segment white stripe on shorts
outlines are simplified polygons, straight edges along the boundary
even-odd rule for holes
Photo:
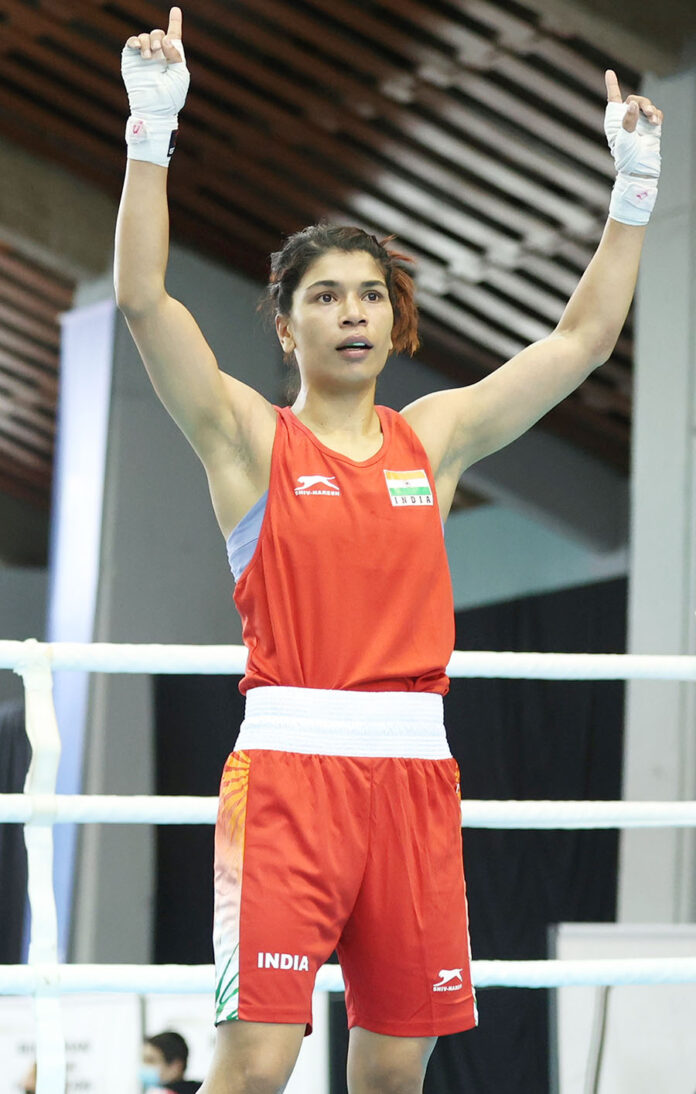
[[[445,759],[451,756],[444,728],[442,695],[426,692],[370,692],[271,686],[251,688],[246,695],[245,717],[235,746],[236,750],[265,749],[311,754],[363,757],[399,757],[433,759]]]

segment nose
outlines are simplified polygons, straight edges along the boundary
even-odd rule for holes
[[[361,323],[366,323],[365,307],[363,302],[359,295],[355,294],[351,294],[346,297],[345,302],[340,321],[342,326],[350,326]]]

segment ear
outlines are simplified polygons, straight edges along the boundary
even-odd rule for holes
[[[288,318],[282,315],[275,316],[275,325],[277,334],[284,353],[291,353],[295,348],[295,343],[290,326]]]

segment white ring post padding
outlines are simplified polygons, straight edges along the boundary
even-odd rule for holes
[[[468,828],[509,829],[590,829],[668,827],[696,827],[696,801],[675,802],[463,800],[461,804],[462,826]],[[218,806],[218,797],[122,795],[82,795],[0,794],[0,822],[31,823],[37,826],[58,823],[215,824]]]
[[[657,679],[696,680],[696,657],[684,655],[581,654],[481,651],[454,651],[446,670],[451,677],[550,679]],[[240,674],[244,672],[247,656],[246,647],[231,645],[184,646],[161,644],[71,643],[37,643],[31,638],[29,643],[48,652],[53,669],[76,669],[105,672]],[[0,639],[0,668],[14,668],[27,658],[27,642]]]
[[[54,797],[61,745],[53,698],[53,682],[48,647],[33,640],[29,640],[23,644],[23,656],[14,669],[22,677],[25,695],[25,726],[32,750],[32,757],[24,788],[27,796]],[[57,915],[53,883],[53,828],[36,823],[30,815],[24,826],[24,837],[27,853],[29,903],[31,910],[31,930],[28,959],[30,968],[57,962]],[[35,990],[36,1056],[41,1065],[37,1071],[37,1094],[59,1094],[65,1089],[66,1061],[60,998],[52,988],[38,982]]]
[[[214,969],[213,965],[197,966],[173,965],[144,966],[136,965],[72,965],[20,966],[0,966],[0,995],[16,996],[32,994],[38,990],[50,990],[57,994],[98,992],[148,994],[212,994],[214,987]],[[674,983],[696,983],[696,957],[668,958],[503,961],[493,960],[476,960],[472,962],[472,977],[475,988],[492,987],[557,988],[576,985],[604,985],[611,986]],[[317,972],[316,991],[344,991],[344,985],[340,965],[324,965]]]

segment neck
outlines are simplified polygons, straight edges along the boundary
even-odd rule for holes
[[[293,411],[302,422],[317,433],[330,434],[339,434],[349,437],[358,437],[367,436],[379,428],[379,422],[375,407],[375,382],[367,390],[356,392],[328,393],[302,387],[292,407]]]

